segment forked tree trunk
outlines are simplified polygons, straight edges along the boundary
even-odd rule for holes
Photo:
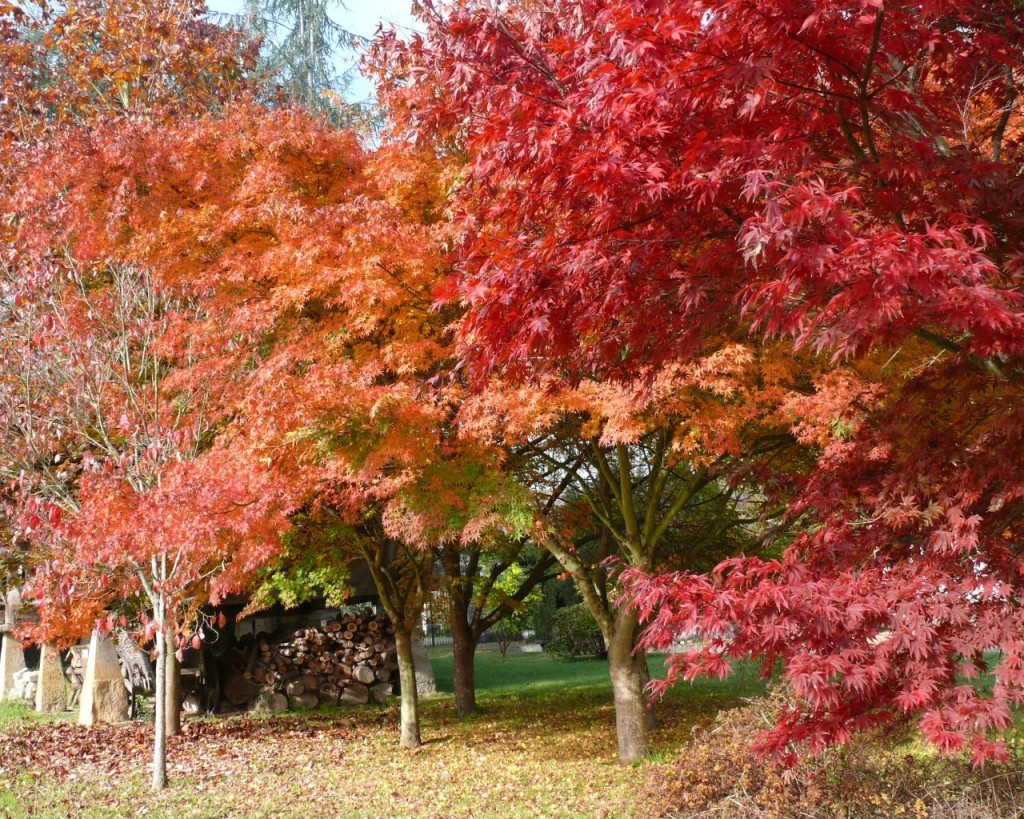
[[[412,646],[412,635],[396,627],[396,646],[401,688],[401,730],[400,745],[405,748],[415,748],[421,745],[418,707],[418,696]]]
[[[478,708],[475,695],[475,653],[479,638],[474,636],[464,616],[465,612],[457,612],[453,606],[451,621],[453,644],[453,663],[455,702],[457,715],[464,716],[476,712]]]
[[[165,621],[162,602],[157,605],[154,619],[157,625],[155,683],[155,710],[152,787],[153,791],[159,791],[166,787],[167,782],[166,763],[167,731],[166,719],[167,657],[168,643],[165,632]]]
[[[619,759],[621,763],[628,764],[647,758],[650,752],[648,736],[648,702],[644,691],[645,677],[632,651],[633,645],[632,635],[621,633],[608,642],[608,659],[614,699]]]
[[[167,630],[165,651],[167,667],[166,674],[165,720],[167,736],[173,736],[181,734],[181,671],[180,664],[175,656],[174,637],[172,630]]]

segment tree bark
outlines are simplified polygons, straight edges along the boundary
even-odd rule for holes
[[[644,676],[633,652],[632,630],[624,630],[631,633],[620,632],[609,642],[608,662],[614,697],[619,758],[621,763],[628,764],[647,758],[650,752],[648,736],[648,704],[644,689]]]
[[[641,679],[641,685],[644,691],[645,699],[646,721],[648,731],[655,730],[658,726],[657,717],[653,703],[651,699],[647,694],[647,686],[651,680],[646,651],[642,650],[635,650],[634,656]]]
[[[401,732],[400,745],[405,748],[415,748],[421,745],[415,668],[412,650],[412,635],[396,626],[395,636],[401,688]]]
[[[167,662],[168,646],[163,601],[158,601],[154,617],[157,626],[155,682],[155,708],[152,789],[159,792],[167,786],[166,758],[167,734],[166,714]]]
[[[173,631],[168,630],[166,637],[167,644],[165,649],[166,659],[166,690],[165,715],[166,732],[168,736],[181,735],[181,672],[180,665],[175,655]]]
[[[479,637],[474,635],[468,624],[465,611],[460,611],[453,605],[451,609],[451,625],[453,640],[453,664],[456,713],[460,716],[465,716],[478,710],[475,694],[475,654]]]

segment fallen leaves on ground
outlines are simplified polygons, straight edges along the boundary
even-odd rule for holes
[[[169,739],[169,790],[154,797],[147,790],[153,726],[139,723],[88,728],[68,723],[18,723],[0,737],[0,814],[95,816],[145,815],[150,816],[422,816],[426,817],[549,816],[648,816],[638,798],[655,765],[624,767],[617,764],[612,706],[603,696],[524,698],[502,695],[485,701],[482,713],[464,720],[456,717],[449,697],[425,703],[423,724],[424,746],[411,753],[397,748],[397,707],[330,710],[283,716],[241,716],[186,721],[182,735]],[[676,747],[688,737],[693,713],[679,706],[666,708],[655,741],[660,747]],[[7,803],[3,802],[6,782],[11,783]]]
[[[276,758],[290,751],[300,756],[329,748],[334,742],[351,740],[354,725],[338,719],[285,717],[277,720],[249,718],[186,722],[181,735],[169,737],[168,746],[168,768],[170,774],[201,780],[236,773],[255,764],[277,767]],[[4,735],[4,753],[0,760],[0,776],[53,776],[71,779],[87,779],[98,776],[130,777],[138,774],[141,760],[149,760],[152,753],[153,734],[151,725],[141,722],[87,727],[67,722],[45,724],[24,723]]]

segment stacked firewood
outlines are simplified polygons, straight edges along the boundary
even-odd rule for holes
[[[381,703],[393,695],[393,681],[397,676],[397,657],[394,645],[394,629],[385,615],[376,615],[368,609],[357,615],[347,615],[318,627],[305,627],[279,635],[275,639],[257,639],[244,662],[234,661],[231,675],[225,682],[224,697],[235,706],[248,706],[262,697],[273,710],[316,707],[321,703],[362,705],[373,699]]]

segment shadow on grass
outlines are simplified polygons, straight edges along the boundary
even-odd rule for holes
[[[485,699],[492,695],[512,693],[522,697],[560,693],[588,694],[595,696],[610,696],[611,690],[607,661],[598,659],[564,660],[540,653],[511,653],[504,657],[495,652],[477,652],[475,667],[477,695]],[[757,665],[749,662],[736,663],[733,674],[724,680],[703,679],[674,686],[667,695],[670,700],[712,697],[741,698],[759,696],[765,693],[765,682],[760,679]],[[439,692],[454,693],[452,652],[438,649],[430,653]],[[665,677],[664,655],[649,656],[648,663],[652,679]]]
[[[454,703],[449,696],[423,701],[426,721],[439,721],[454,732],[475,731],[488,725],[497,730],[522,732],[524,736],[538,736],[554,730],[591,739],[578,747],[587,747],[588,757],[603,758],[614,748],[614,709],[607,662],[599,659],[564,660],[543,654],[509,653],[505,658],[494,652],[479,652],[475,666],[479,712],[464,718],[455,716]],[[651,736],[657,744],[676,746],[688,739],[693,726],[710,722],[720,710],[735,708],[749,698],[763,696],[766,687],[754,663],[739,663],[731,676],[724,680],[701,680],[674,686],[656,708],[660,725]],[[432,650],[431,658],[440,693],[453,694],[453,667],[451,651]],[[664,656],[649,658],[652,677],[664,677]]]

